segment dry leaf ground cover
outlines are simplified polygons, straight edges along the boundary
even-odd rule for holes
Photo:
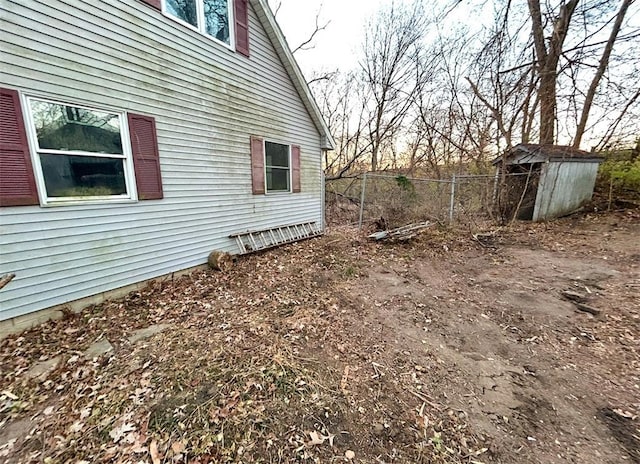
[[[0,462],[77,463],[339,462],[384,463],[640,463],[640,352],[640,214],[630,212],[570,218],[546,224],[524,224],[473,238],[472,232],[433,228],[409,244],[372,244],[352,229],[336,228],[323,237],[240,259],[230,272],[200,271],[184,277],[153,282],[146,289],[0,341]],[[565,289],[580,293],[602,313],[596,317],[579,311],[559,294]],[[97,343],[110,349],[87,353]],[[150,327],[145,336],[131,335]]]

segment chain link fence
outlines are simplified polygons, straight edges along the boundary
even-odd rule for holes
[[[489,221],[502,221],[509,220],[516,214],[520,217],[522,212],[534,206],[536,183],[525,174],[509,174],[504,182],[494,175],[476,175],[454,176],[449,179],[432,179],[412,178],[402,175],[371,173],[366,173],[356,177],[327,182],[326,191],[327,221],[329,225],[343,224],[362,225],[374,223],[380,229],[391,229],[413,223],[427,221],[443,223],[462,223],[477,224]]]
[[[417,222],[425,221],[442,222],[447,221],[449,217],[449,208],[451,193],[451,182],[446,180],[409,178],[401,175],[367,174],[363,176],[361,195],[359,222],[360,227],[365,222],[377,221],[380,228],[390,229]]]
[[[364,175],[359,175],[354,177],[342,178],[325,182],[325,213],[327,225],[358,225],[359,221],[360,206]]]

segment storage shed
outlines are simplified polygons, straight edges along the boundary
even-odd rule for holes
[[[566,146],[530,144],[519,144],[511,149],[504,158],[505,166],[503,166],[503,157],[498,158],[492,163],[498,167],[500,173],[503,168],[509,176],[505,185],[508,194],[503,196],[506,200],[503,210],[507,217],[517,214],[518,219],[538,221],[547,220],[569,214],[591,200],[596,180],[599,165],[604,158],[598,155]]]

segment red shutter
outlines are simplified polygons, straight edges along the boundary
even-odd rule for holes
[[[141,1],[158,10],[161,11],[161,0],[141,0]]]
[[[22,111],[18,91],[0,88],[0,206],[15,206],[39,204],[36,185],[29,150]]]
[[[301,192],[301,184],[300,169],[301,165],[300,156],[300,147],[295,145],[291,147],[292,178],[292,192],[297,193]]]
[[[264,194],[265,192],[264,154],[264,146],[263,139],[255,137],[251,137],[251,162],[252,184],[252,190],[253,194]]]
[[[248,5],[248,0],[234,0],[235,10],[235,24],[236,46],[236,51],[248,57],[249,57],[249,34]]]
[[[138,195],[138,200],[151,200],[163,198],[163,192],[159,158],[155,120],[154,118],[147,116],[132,114],[128,114],[128,118],[131,143]]]

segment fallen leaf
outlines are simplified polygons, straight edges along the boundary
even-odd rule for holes
[[[130,449],[131,454],[132,453],[139,454],[147,453],[148,452],[148,448],[141,443],[136,442]]]
[[[161,458],[158,450],[157,441],[153,440],[149,446],[149,451],[153,464],[161,464]]]
[[[171,446],[172,451],[176,454],[180,454],[184,452],[185,450],[185,446],[183,442],[181,441],[177,441],[179,442],[174,442]]]
[[[325,441],[325,437],[321,436],[318,432],[314,431],[309,433],[311,440],[312,441],[308,442],[308,446],[322,445]]]
[[[128,444],[135,445],[136,442],[140,442],[139,441],[138,439],[139,435],[137,432],[133,432],[126,434],[122,440],[122,442]]]
[[[91,415],[92,408],[90,407],[86,407],[81,410],[80,419],[83,420],[85,419]]]
[[[11,392],[7,390],[5,390],[0,393],[0,394],[12,400],[18,400],[18,396],[15,395]]]
[[[109,433],[109,436],[113,439],[114,443],[116,443],[121,440],[124,435],[135,430],[136,428],[132,423],[126,423],[118,427],[114,427]]]
[[[71,433],[76,433],[81,431],[84,427],[84,423],[79,421],[77,421],[73,423],[70,428]]]
[[[344,368],[344,370],[343,375],[340,382],[340,387],[343,392],[343,393],[347,393],[348,382],[350,370],[350,368],[347,364]]]

